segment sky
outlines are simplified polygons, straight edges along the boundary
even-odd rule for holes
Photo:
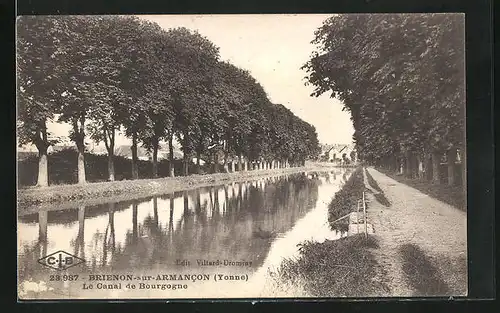
[[[342,103],[326,94],[319,97],[310,97],[314,86],[304,86],[306,72],[299,68],[308,61],[315,47],[311,42],[314,37],[314,32],[329,15],[317,14],[283,15],[257,15],[140,15],[139,17],[158,23],[161,27],[166,29],[178,27],[185,27],[192,30],[196,30],[219,47],[221,59],[247,70],[261,83],[273,103],[279,103],[287,107],[296,115],[316,127],[320,143],[351,143],[354,130],[351,122],[349,113],[342,111]],[[52,125],[48,129],[58,135],[65,135],[69,129],[68,125]],[[130,144],[130,140],[122,136],[118,136],[117,145]]]

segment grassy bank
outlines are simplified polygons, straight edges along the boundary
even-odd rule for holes
[[[356,210],[357,206],[357,201],[362,198],[362,193],[365,189],[363,178],[363,172],[362,167],[358,167],[344,185],[341,190],[338,191],[328,206],[328,220],[332,229],[343,231],[347,231],[349,221],[347,218],[333,223],[334,221]]]
[[[306,242],[300,248],[300,257],[296,260],[284,260],[277,272],[277,278],[288,283],[302,285],[305,291],[312,296],[317,297],[358,297],[381,296],[388,293],[388,288],[383,281],[384,274],[382,268],[369,250],[378,247],[376,239],[370,235],[366,240],[364,235],[355,235],[335,240],[328,240],[322,243],[312,242]]]
[[[459,209],[466,212],[466,195],[464,194],[462,186],[450,186],[445,183],[439,184],[434,184],[429,181],[421,179],[413,179],[407,178],[401,175],[396,175],[396,173],[387,170],[382,168],[377,168],[377,170],[384,174],[401,183],[405,184],[418,190],[423,193],[436,199],[446,203]]]
[[[20,189],[17,196],[18,212],[23,213],[54,209],[55,205],[60,209],[76,207],[83,205],[93,205],[102,203],[108,201],[124,201],[136,198],[148,196],[160,195],[178,191],[187,190],[211,185],[243,181],[263,177],[269,177],[284,174],[295,173],[305,171],[322,170],[311,166],[300,167],[266,170],[245,171],[230,173],[223,173],[199,175],[182,176],[173,178],[167,178],[132,180],[126,180],[110,182],[103,182],[89,183],[82,185],[73,184],[69,185],[55,185],[47,187],[33,187]]]

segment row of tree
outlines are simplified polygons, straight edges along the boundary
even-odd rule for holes
[[[344,103],[344,109],[350,111],[355,131],[354,136],[360,160],[399,171],[401,165],[408,177],[424,176],[439,184],[439,164],[446,154],[448,165],[448,182],[451,186],[456,183],[455,165],[457,153],[461,156],[462,166],[465,158],[465,93],[464,20],[462,15],[454,14],[355,14],[334,16],[326,20],[316,32],[313,42],[319,47],[303,67],[308,73],[307,81],[315,87],[314,96],[329,92]],[[465,166],[462,167],[462,182],[465,182]]]
[[[152,153],[153,177],[157,176],[157,157],[161,142],[167,142],[172,167],[174,139],[180,143],[184,156],[184,174],[187,175],[189,164],[194,157],[213,163],[216,172],[222,157],[226,171],[230,160],[238,160],[238,170],[247,169],[247,164],[300,165],[307,157],[315,157],[320,152],[315,128],[297,117],[282,105],[271,103],[262,87],[248,72],[220,59],[218,48],[206,38],[185,28],[164,30],[157,24],[134,17],[111,16],[22,16],[17,21],[18,129],[19,144],[34,144],[39,152],[38,186],[47,186],[47,151],[50,145],[55,144],[47,130],[47,122],[54,120],[71,125],[70,137],[78,149],[78,183],[86,182],[84,164],[85,140],[89,138],[107,146],[109,180],[115,180],[113,163],[116,133],[121,130],[132,140],[132,178],[138,178],[137,161],[137,148],[140,143]],[[174,176],[173,167],[168,172]]]

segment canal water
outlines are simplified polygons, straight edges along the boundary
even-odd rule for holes
[[[299,256],[299,244],[307,240],[320,241],[336,239],[346,235],[329,229],[327,221],[328,204],[352,173],[350,169],[336,169],[322,172],[308,172],[208,187],[129,201],[63,210],[46,211],[18,217],[18,289],[20,298],[92,298],[223,298],[309,296],[298,286],[287,286],[276,278],[276,272],[284,259],[293,259]],[[78,257],[82,263],[63,270],[40,259],[53,254],[58,257],[62,253],[63,258],[69,255]]]

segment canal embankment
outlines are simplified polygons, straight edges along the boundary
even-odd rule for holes
[[[328,206],[328,220],[332,229],[346,232],[348,231],[349,219],[344,217],[352,212],[356,210],[358,201],[362,198],[362,194],[365,189],[363,181],[363,171],[362,167],[358,167],[349,178],[344,185],[334,196]]]
[[[111,202],[125,201],[137,198],[160,195],[214,185],[231,183],[308,171],[322,171],[334,168],[335,167],[317,163],[306,163],[305,167],[294,167],[263,170],[240,171],[227,173],[220,173],[159,178],[155,179],[126,180],[110,182],[100,182],[81,184],[74,184],[56,185],[45,187],[30,187],[18,189],[17,200],[18,214],[28,214],[43,210],[56,210],[101,204],[105,202]]]
[[[334,240],[328,240],[322,243],[306,242],[302,244],[300,259],[284,261],[278,272],[280,279],[293,280],[300,280],[308,292],[315,296],[342,297],[398,296],[402,297],[417,296],[459,296],[467,294],[467,269],[466,216],[465,212],[395,180],[372,168],[368,168],[364,170],[358,168],[352,176],[350,181],[337,193],[332,202],[336,209],[332,212],[336,217],[355,209],[350,196],[355,200],[358,192],[366,191],[367,211],[367,218],[375,229],[375,234],[357,234]]]
[[[283,262],[277,271],[279,279],[294,284],[302,284],[304,289],[314,297],[371,297],[387,295],[389,290],[385,281],[386,274],[384,269],[379,263],[373,252],[379,246],[377,238],[371,235],[357,234],[334,240],[326,240],[322,243],[311,241],[307,241],[301,244],[300,255],[298,259],[288,259]],[[363,197],[363,192],[367,190],[364,183],[363,167],[358,167],[349,178],[340,190],[336,192],[328,206],[328,219],[331,229],[347,233],[349,225],[349,219],[340,219],[357,209],[358,201]]]

